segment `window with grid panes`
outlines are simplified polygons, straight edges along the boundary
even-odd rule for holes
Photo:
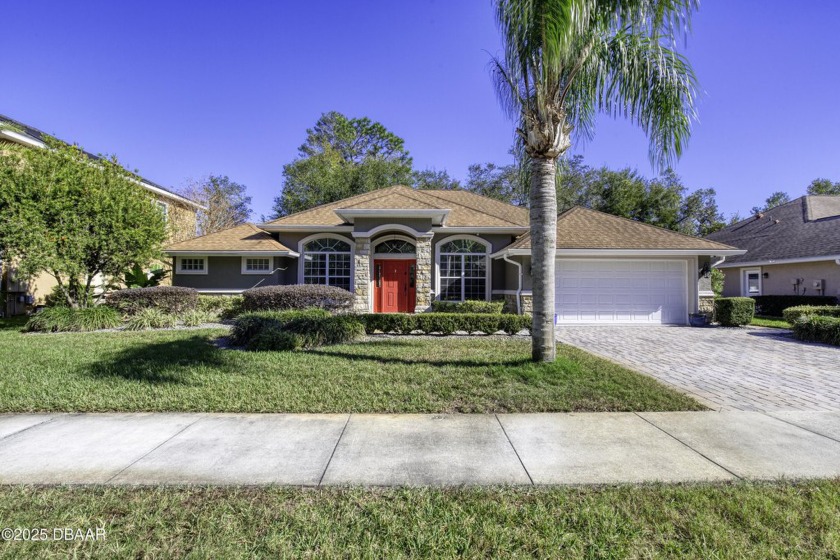
[[[440,275],[440,299],[446,301],[485,300],[487,285],[487,249],[485,245],[474,240],[466,239],[457,239],[441,245],[439,249]]]

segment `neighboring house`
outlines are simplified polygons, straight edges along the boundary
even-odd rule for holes
[[[175,242],[195,237],[196,232],[197,212],[204,208],[199,204],[146,179],[138,176],[136,181],[145,189],[150,192],[166,217],[169,228],[169,242]],[[51,276],[44,274],[28,282],[20,282],[15,279],[13,266],[0,262],[0,292],[6,294],[6,299],[0,307],[0,314],[13,315],[24,313],[28,305],[35,303],[43,303],[43,298],[50,293],[56,283]],[[47,134],[37,129],[0,114],[0,150],[3,144],[17,144],[36,149],[42,149],[46,147],[44,140]],[[87,156],[94,160],[99,157],[86,152]]]
[[[324,205],[258,225],[248,224],[168,246],[167,252],[173,259],[173,285],[193,287],[204,293],[238,293],[255,286],[298,284],[329,284],[355,292],[356,312],[419,312],[429,310],[433,298],[450,301],[504,299],[509,311],[530,312],[531,306],[530,244],[528,210],[461,190],[416,190],[403,186],[395,186]],[[562,323],[601,323],[684,324],[700,307],[701,294],[710,296],[708,275],[711,263],[727,256],[744,253],[730,246],[693,237],[582,208],[575,208],[558,216],[557,285],[557,322]]]
[[[745,255],[733,257],[718,265],[725,275],[723,296],[798,295],[840,295],[840,196],[814,196],[804,196],[756,215],[709,235],[707,239],[740,247],[748,251]]]

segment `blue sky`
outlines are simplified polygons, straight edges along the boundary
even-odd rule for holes
[[[370,116],[404,138],[418,168],[445,169],[462,180],[469,164],[479,162],[508,163],[513,127],[499,108],[487,73],[488,52],[497,53],[500,44],[489,0],[317,2],[75,2],[30,0],[4,3],[0,51],[0,112],[97,152],[113,153],[152,181],[178,188],[187,180],[211,173],[224,174],[249,187],[256,216],[267,212],[281,188],[281,166],[294,158],[306,132],[323,112],[336,109],[350,116]],[[840,5],[829,0],[814,0],[793,4],[779,0],[708,1],[696,16],[686,52],[694,64],[704,94],[688,151],[675,168],[689,188],[715,187],[722,211],[744,213],[778,189],[798,197],[815,176],[840,181],[840,33],[836,33]],[[590,165],[630,166],[652,175],[643,133],[624,122],[602,118],[594,141],[575,148]]]

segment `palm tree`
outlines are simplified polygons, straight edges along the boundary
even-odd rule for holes
[[[650,140],[650,159],[655,166],[667,166],[682,153],[695,114],[696,80],[688,61],[676,51],[676,42],[687,34],[691,16],[698,6],[698,0],[495,0],[497,21],[504,39],[504,58],[494,58],[491,64],[499,100],[511,118],[518,122],[517,138],[526,155],[530,173],[530,223],[533,287],[533,361],[553,361],[555,357],[554,317],[554,289],[556,246],[556,163],[577,138],[572,136],[592,137],[595,116],[600,113],[627,117],[645,131]]]

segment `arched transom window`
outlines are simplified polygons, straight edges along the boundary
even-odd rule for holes
[[[303,283],[308,284],[321,284],[339,287],[350,291],[351,275],[351,264],[352,260],[351,247],[349,243],[335,238],[318,238],[303,245]]]
[[[416,250],[414,245],[406,240],[398,239],[392,239],[378,243],[375,247],[374,252],[377,254],[415,254]]]
[[[440,299],[446,301],[485,300],[487,293],[487,246],[475,240],[469,239],[457,239],[444,243],[439,247],[440,277]]]

